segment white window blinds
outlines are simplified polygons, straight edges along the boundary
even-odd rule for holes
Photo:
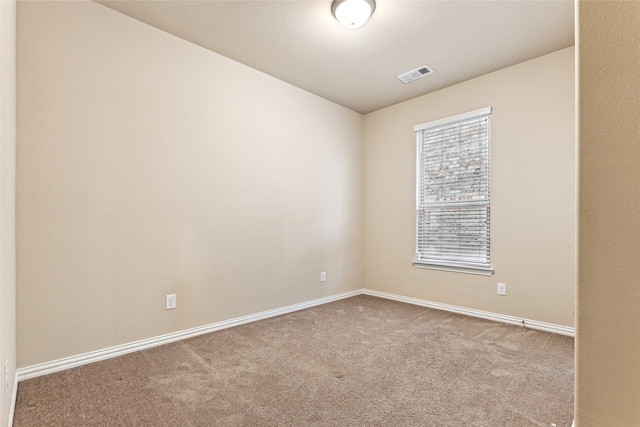
[[[458,271],[491,274],[490,259],[490,107],[468,113],[416,126],[417,148],[417,187],[416,254],[415,265]]]

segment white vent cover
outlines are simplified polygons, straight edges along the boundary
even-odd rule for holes
[[[434,72],[432,69],[425,65],[405,73],[396,77],[404,83],[408,83],[425,76]]]

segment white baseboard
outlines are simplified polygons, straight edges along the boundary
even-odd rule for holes
[[[379,297],[412,304],[491,320],[570,336],[575,336],[574,328],[499,314],[445,304],[366,289],[357,290],[318,299],[215,323],[159,336],[99,350],[18,369],[16,373],[16,382],[49,374],[142,350],[248,323],[257,321],[305,309],[361,294]],[[17,385],[14,391],[14,399]]]
[[[496,313],[488,312],[435,302],[383,292],[366,289],[362,289],[362,293],[364,294],[417,305],[456,313],[490,320],[505,323],[522,326],[533,329],[550,332],[573,337],[575,336],[575,328],[511,316]]]
[[[14,383],[12,395],[12,398],[9,410],[8,419],[8,427],[12,427],[14,415],[17,396],[18,382],[18,378],[17,371],[14,375]]]
[[[142,350],[201,335],[256,321],[265,319],[305,309],[361,294],[362,290],[357,290],[323,298],[257,313],[219,322],[129,343],[56,360],[26,367],[17,370],[17,377],[18,381],[24,380],[61,371]]]

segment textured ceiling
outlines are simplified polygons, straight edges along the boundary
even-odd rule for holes
[[[128,1],[97,1],[103,5],[356,111],[366,113],[570,46],[574,45],[574,4],[571,0],[507,1],[437,1],[377,0],[375,12],[367,24],[358,30],[345,29],[330,15],[331,0],[191,1],[184,0],[156,1]],[[408,84],[401,83],[395,76],[423,65],[431,67],[435,73]]]

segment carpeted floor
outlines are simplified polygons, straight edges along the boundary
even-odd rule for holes
[[[573,416],[573,342],[572,338],[367,296],[357,296],[317,307],[229,329],[21,382],[18,389],[14,427],[55,426],[249,426],[253,427],[276,426],[503,426],[510,427],[547,426],[570,427]]]

